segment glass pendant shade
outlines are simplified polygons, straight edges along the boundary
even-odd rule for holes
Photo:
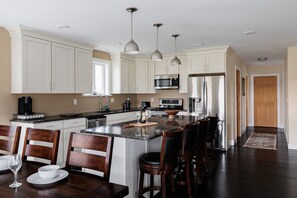
[[[172,59],[171,64],[171,66],[180,66],[181,64],[181,63],[180,59],[176,56]]]
[[[153,24],[153,27],[154,25],[157,29],[157,33],[156,46],[156,50],[152,53],[151,58],[153,61],[162,61],[163,57],[161,53],[158,49],[158,30],[161,25],[162,27],[162,24],[160,23],[156,24]]]
[[[174,37],[175,41],[175,56],[172,60],[171,62],[171,66],[180,66],[181,64],[181,62],[179,58],[177,57],[176,52],[176,38],[180,35],[178,34],[174,35],[171,36]]]
[[[126,10],[131,13],[131,40],[125,45],[124,52],[128,54],[138,54],[139,52],[139,48],[137,44],[133,39],[133,12],[137,11],[137,8],[127,8]]]
[[[133,39],[131,39],[125,46],[125,50],[124,48],[125,53],[130,54],[135,54],[139,53],[139,48],[136,42],[135,43]]]

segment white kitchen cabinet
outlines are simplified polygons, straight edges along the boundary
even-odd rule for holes
[[[179,74],[179,66],[171,66],[171,60],[167,59],[165,59],[163,60],[155,63],[155,73],[156,75],[173,74]]]
[[[75,48],[75,93],[91,93],[92,91],[92,51],[78,48]]]
[[[12,62],[11,71],[12,78],[11,81],[11,93],[51,93],[51,42],[41,39],[34,38],[26,36],[20,37],[17,36],[14,40],[11,40],[11,64]]]
[[[136,120],[136,111],[132,111],[130,112],[129,112],[113,114],[106,115],[106,125],[110,125],[124,122],[133,121],[131,120]]]
[[[136,61],[136,93],[148,93],[149,91],[149,65],[148,61]]]
[[[52,93],[74,93],[74,47],[56,43],[52,43]]]
[[[189,73],[191,74],[204,73],[218,73],[225,72],[225,62],[226,64],[225,53],[223,52],[201,52],[201,53],[189,56]]]
[[[118,94],[123,93],[135,93],[136,89],[136,66],[135,61],[127,58],[122,57],[119,55],[112,55],[112,93]]]
[[[79,44],[51,37],[43,34],[20,28],[8,29],[11,40],[11,93],[86,93],[86,92],[90,93],[92,89],[92,48]]]
[[[179,82],[180,83],[179,86],[179,93],[188,93],[188,88],[187,90],[188,84],[188,60],[186,58],[182,58],[180,59],[182,64],[180,69]]]
[[[149,66],[148,81],[148,93],[154,93],[156,92],[154,87],[154,83],[155,67],[155,62],[151,61],[149,61],[148,68]]]

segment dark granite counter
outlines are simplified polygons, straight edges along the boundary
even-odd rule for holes
[[[197,117],[191,116],[176,116],[176,119],[173,121],[168,120],[168,116],[167,115],[165,116],[154,116],[150,118],[149,117],[149,122],[156,122],[159,124],[158,125],[142,127],[131,127],[125,128],[125,126],[131,123],[136,123],[136,121],[127,122],[111,125],[107,125],[94,128],[87,129],[80,132],[85,133],[104,135],[116,137],[136,139],[147,140],[155,138],[162,135],[162,132],[166,130],[174,130],[178,127],[181,127],[189,123],[194,122]]]

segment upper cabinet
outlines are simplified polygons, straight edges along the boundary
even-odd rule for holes
[[[145,60],[136,60],[136,93],[155,93],[154,84],[154,62],[150,60]]]
[[[226,64],[226,55],[228,48],[229,47],[222,47],[218,48],[204,49],[187,51],[188,59],[189,63],[188,67],[189,74],[204,73],[220,73],[225,72]]]
[[[118,54],[116,55],[112,55],[112,93],[116,94],[125,93],[135,93],[136,89],[136,64],[134,60],[128,58],[122,57]]]
[[[52,43],[52,82],[51,80],[52,86],[52,93],[74,93],[74,47],[72,47],[65,45],[56,43]]]
[[[155,63],[155,73],[156,75],[173,74],[179,74],[179,66],[171,66],[171,60],[167,59],[165,59],[163,60]]]
[[[187,91],[188,75],[188,59],[182,57],[181,59],[180,57],[181,62],[179,80],[180,84],[179,89],[179,93],[188,93]]]
[[[75,93],[91,93],[92,91],[92,51],[90,50],[83,49],[79,48],[75,48]]]
[[[78,44],[58,39],[24,29],[19,28],[8,29],[11,39],[11,93],[83,93],[91,92],[92,88],[92,49]]]

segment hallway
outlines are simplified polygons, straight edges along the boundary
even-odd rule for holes
[[[220,198],[296,198],[297,192],[297,150],[288,150],[284,133],[273,130],[269,130],[266,128],[259,128],[255,129],[251,128],[239,139],[237,145],[231,148],[225,153],[221,152],[217,152],[216,161],[210,164],[210,169],[209,176],[204,180],[203,184],[198,186],[198,190],[195,197]],[[277,132],[277,151],[241,147],[245,142],[252,132],[270,133]],[[187,197],[182,192],[178,197]]]

